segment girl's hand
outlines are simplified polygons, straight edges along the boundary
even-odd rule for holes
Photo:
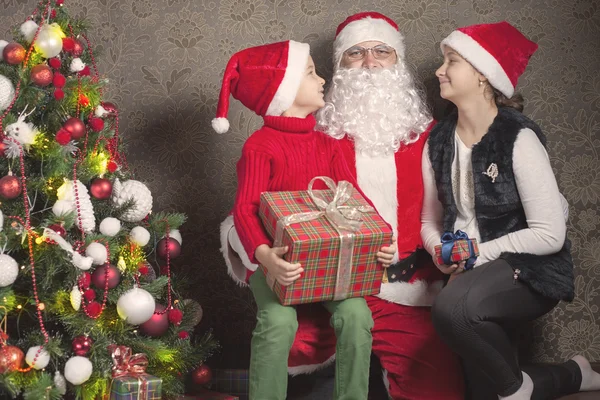
[[[382,263],[383,267],[386,268],[390,266],[395,255],[397,251],[396,238],[393,238],[391,246],[383,246],[377,254],[377,258],[378,262]]]
[[[447,265],[443,265],[438,264],[436,260],[434,258],[434,262],[439,270],[444,274],[457,275],[463,272],[464,272],[464,267],[466,263],[467,262],[463,261],[457,264]]]
[[[255,257],[267,270],[272,277],[283,286],[289,286],[296,280],[301,277],[301,275],[304,270],[299,263],[292,264],[286,261],[282,257],[289,250],[288,246],[272,248],[264,244],[258,247],[255,252]]]

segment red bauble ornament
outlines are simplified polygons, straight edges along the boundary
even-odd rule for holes
[[[3,199],[9,200],[17,198],[21,193],[22,187],[21,189],[21,184],[18,178],[14,176],[10,171],[8,175],[0,179],[0,197],[5,198]]]
[[[64,0],[56,0],[56,5],[58,6],[62,6],[64,2]]]
[[[78,75],[81,76],[90,76],[91,74],[91,72],[89,66],[86,65],[82,70],[78,72]]]
[[[73,51],[75,45],[75,41],[73,38],[69,37],[62,38],[63,50],[70,53]]]
[[[96,299],[96,293],[92,288],[85,290],[84,294],[83,292],[83,297],[89,302],[90,302]]]
[[[88,315],[92,318],[98,317],[102,312],[102,308],[101,304],[95,301],[91,301],[87,306],[87,309]]]
[[[5,155],[5,150],[6,150],[8,146],[5,144],[3,140],[0,140],[0,156],[4,157]]]
[[[93,344],[93,340],[89,337],[85,335],[81,335],[74,338],[72,342],[72,349],[76,356],[86,356],[90,351]]]
[[[63,90],[61,89],[55,89],[53,95],[56,100],[61,100],[63,99],[65,95]]]
[[[121,275],[119,270],[114,266],[110,264],[104,264],[104,265],[97,267],[92,274],[91,279],[93,285],[99,289],[104,289],[106,281],[106,272],[108,269],[108,288],[110,289],[114,288],[119,285]]]
[[[178,337],[181,339],[188,339],[189,337],[189,333],[186,331],[182,331],[178,333]]]
[[[4,47],[2,55],[5,62],[12,65],[16,65],[22,63],[25,58],[26,54],[26,50],[18,43],[14,42],[8,44]]]
[[[52,82],[53,78],[53,74],[51,69],[45,64],[38,64],[31,69],[30,74],[32,82],[37,85],[41,87],[48,86]]]
[[[78,285],[84,290],[89,288],[91,283],[91,274],[88,272],[83,272],[80,276],[78,280]]]
[[[61,60],[58,58],[55,57],[48,60],[49,65],[54,69],[59,69],[61,66]]]
[[[74,44],[72,52],[73,56],[78,57],[82,55],[84,50],[84,46],[83,45],[79,40],[75,39],[74,40]]]
[[[212,370],[207,365],[203,364],[196,369],[192,372],[192,378],[195,383],[199,385],[207,385],[211,382],[212,378]]]
[[[17,370],[19,368],[21,368],[24,357],[24,354],[22,350],[15,346],[5,345],[0,347],[0,374]]]
[[[63,88],[66,82],[66,80],[65,76],[58,72],[56,72],[53,77],[53,85],[57,88]]]
[[[113,185],[111,181],[105,178],[95,178],[92,182],[90,188],[90,192],[93,197],[100,200],[104,200],[109,199],[112,193]]]
[[[64,129],[70,133],[73,139],[79,139],[86,135],[86,128],[84,122],[78,118],[74,117],[70,117],[63,125],[63,129]]]
[[[141,263],[140,264],[138,270],[138,271],[141,275],[145,276],[149,274],[149,267],[147,264]]]
[[[69,143],[70,142],[72,137],[70,132],[63,128],[61,128],[56,134],[55,136],[56,140],[59,144],[63,146]]]
[[[48,228],[52,230],[64,238],[66,237],[66,231],[62,225],[56,224],[53,224],[48,226]]]
[[[95,117],[91,117],[88,121],[88,124],[93,131],[95,132],[99,132],[103,130],[104,126],[104,121],[100,118]]]
[[[112,160],[107,163],[107,170],[112,173],[114,173],[118,168],[118,164]]]
[[[165,334],[169,327],[169,322],[167,313],[164,306],[156,303],[155,308],[155,312],[150,319],[139,326],[141,332],[145,335],[153,337],[159,337]]]
[[[179,256],[181,252],[181,246],[177,240],[170,238],[167,242],[167,238],[162,238],[157,244],[156,250],[159,257],[166,259],[168,254],[171,259],[175,258]]]
[[[109,113],[107,114],[113,115],[113,116],[117,114],[117,106],[110,102],[101,102],[101,106]]]
[[[183,318],[183,312],[179,309],[173,308],[168,311],[168,316],[169,322],[170,322],[175,325],[180,325]]]

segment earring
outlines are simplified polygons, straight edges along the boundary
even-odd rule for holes
[[[483,86],[481,85],[485,82],[483,81],[479,81],[479,86]]]

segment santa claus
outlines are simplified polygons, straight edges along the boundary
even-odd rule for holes
[[[367,297],[375,324],[373,330],[373,352],[379,359],[388,393],[392,399],[450,400],[463,398],[463,378],[458,358],[440,341],[432,326],[429,307],[442,286],[441,275],[422,246],[420,234],[420,214],[423,197],[421,158],[424,145],[433,122],[423,98],[423,93],[417,87],[405,61],[404,39],[395,22],[380,13],[366,12],[351,16],[338,26],[334,43],[334,75],[326,99],[328,104],[317,114],[321,129],[341,142],[350,169],[355,172],[359,186],[372,201],[380,214],[394,229],[398,250],[395,263],[386,270],[380,295]],[[299,329],[289,357],[289,371],[293,374],[313,371],[333,360],[335,355],[335,335],[328,322],[329,317],[323,307],[298,306]],[[221,247],[230,275],[243,285],[248,270],[255,270],[257,266],[251,263],[240,244],[230,216],[221,225]]]

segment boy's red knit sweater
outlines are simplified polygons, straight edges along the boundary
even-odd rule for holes
[[[243,147],[241,157],[237,164],[238,187],[233,212],[234,222],[238,234],[251,262],[258,263],[255,257],[255,249],[262,244],[273,245],[263,226],[258,214],[261,193],[267,191],[294,191],[307,190],[309,182],[316,176],[329,176],[335,181],[345,180],[350,182],[356,189],[360,191],[354,177],[348,168],[338,141],[314,129],[316,122],[314,117],[311,115],[306,118],[264,116],[264,126],[255,132],[248,138]],[[325,185],[316,182],[314,189],[326,189]]]

